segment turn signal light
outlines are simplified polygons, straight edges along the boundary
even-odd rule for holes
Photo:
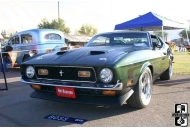
[[[128,86],[133,84],[133,79],[129,79],[131,80],[127,80],[127,84]]]
[[[33,84],[32,87],[33,88],[37,90],[40,90],[42,88],[40,87],[42,86],[38,85]]]
[[[48,70],[46,69],[39,69],[38,72],[39,75],[48,75]]]
[[[81,77],[90,77],[90,72],[88,71],[78,71],[78,76]]]
[[[115,96],[116,95],[116,91],[112,90],[106,90],[102,91],[102,94],[106,96]]]

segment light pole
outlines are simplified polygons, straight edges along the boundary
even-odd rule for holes
[[[190,29],[190,20],[186,20],[189,22],[189,32],[188,32],[186,28],[186,32],[187,37],[188,45],[190,41],[189,42],[189,38],[188,33],[189,35]]]
[[[190,20],[186,20],[189,22],[189,32],[190,30]]]
[[[59,0],[58,3],[58,21],[60,19],[59,12]]]

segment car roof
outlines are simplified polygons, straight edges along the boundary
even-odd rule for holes
[[[26,30],[15,33],[13,36],[25,33],[33,32],[34,33],[38,33],[47,32],[51,32],[60,33],[58,34],[63,33],[61,31],[54,29],[29,29],[31,30]]]
[[[148,33],[150,32],[144,31],[134,31],[122,30],[118,30],[120,31],[117,30],[115,31],[109,32],[99,33],[102,34],[106,34],[119,33]],[[99,35],[99,34],[98,33],[98,35]]]

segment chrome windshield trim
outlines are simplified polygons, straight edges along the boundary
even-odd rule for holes
[[[121,83],[117,83],[117,84],[113,86],[115,87],[110,88],[112,87],[106,87],[108,88],[104,87],[106,88],[91,87],[76,86],[72,86],[66,85],[65,86],[69,87],[74,88],[79,88],[88,89],[92,89],[107,90],[122,90],[123,88],[123,84]],[[34,84],[40,85],[55,86],[63,86],[65,85],[63,85],[59,84],[61,85],[57,84],[46,83],[32,82],[26,81],[21,78],[21,82],[27,84],[31,85]]]
[[[84,82],[93,83],[97,82],[97,77],[95,69],[92,67],[87,67],[73,66],[52,66],[48,65],[50,66],[46,65],[42,67],[64,67],[77,68],[90,68],[94,71],[95,77],[95,81],[85,81],[71,80],[59,80],[61,81],[65,81],[68,82],[66,81],[77,82]],[[38,78],[37,75],[35,75],[37,79],[41,79],[50,80],[56,80],[58,79],[54,79],[42,78]],[[36,70],[35,66],[36,67],[41,67],[41,65],[35,65],[34,68]]]

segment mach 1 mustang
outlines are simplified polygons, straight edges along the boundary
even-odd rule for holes
[[[172,64],[173,56],[169,46],[158,37],[147,32],[139,31],[115,31],[117,32],[102,33],[95,36],[83,47],[75,50],[69,50],[40,54],[34,56],[24,62],[21,66],[21,82],[28,84],[35,90],[30,96],[36,98],[63,102],[78,103],[93,104],[102,105],[118,105],[127,104],[133,107],[143,108],[149,105],[152,93],[153,81],[159,78],[162,80],[169,80],[172,75]]]

